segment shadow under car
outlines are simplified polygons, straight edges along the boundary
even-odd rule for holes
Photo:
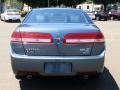
[[[119,88],[116,82],[112,76],[107,68],[106,67],[104,71],[102,75],[101,73],[101,76],[97,78],[93,78],[85,79],[78,77],[43,77],[31,80],[23,79],[22,79],[19,81],[21,90],[119,90]]]

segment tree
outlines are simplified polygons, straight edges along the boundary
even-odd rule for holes
[[[78,4],[79,4],[85,1],[86,0],[58,0],[58,5],[64,4],[66,6],[73,6],[71,5],[76,6]],[[57,0],[54,0],[55,3]],[[54,4],[54,6],[55,6],[55,5]]]
[[[47,7],[48,5],[48,1],[49,1],[50,6],[55,6],[63,4],[66,6],[70,6],[74,5],[74,6],[80,3],[85,1],[85,0],[20,0],[18,1],[22,1],[22,2],[27,4],[28,5],[32,7]]]
[[[43,7],[47,5],[47,2],[44,2],[48,0],[19,0],[17,1],[21,1],[26,4],[32,7],[39,7],[39,6]]]
[[[0,15],[3,10],[3,7],[5,0],[0,0]]]
[[[104,11],[106,11],[106,8],[108,4],[111,4],[115,3],[120,2],[120,0],[94,0],[92,1],[96,4],[103,4],[104,6]]]
[[[0,0],[0,4],[1,3],[5,2],[5,0]]]
[[[93,3],[93,0],[86,0],[87,3]]]

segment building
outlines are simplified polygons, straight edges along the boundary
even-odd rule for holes
[[[102,9],[102,5],[101,5],[90,3],[84,2],[86,3],[84,3],[77,5],[77,7],[76,8],[85,10],[86,11],[100,11]]]
[[[31,10],[32,8],[29,6],[25,4],[24,4],[23,8],[24,9],[22,10],[27,12]]]

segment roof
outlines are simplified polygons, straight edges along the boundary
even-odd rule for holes
[[[53,7],[49,8],[35,8],[32,10],[44,10],[42,9],[50,10],[48,9],[52,10],[56,10],[54,9],[59,10],[79,10],[81,9],[71,8],[60,8],[56,7]]]

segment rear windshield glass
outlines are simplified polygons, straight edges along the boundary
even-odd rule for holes
[[[65,9],[61,10],[61,9],[57,10],[55,9],[56,10],[52,9],[45,10],[47,9],[43,10],[45,9],[41,10],[32,10],[29,14],[28,16],[27,14],[27,16],[23,22],[24,23],[89,23],[88,19],[86,17],[83,12],[76,10],[63,10]]]

